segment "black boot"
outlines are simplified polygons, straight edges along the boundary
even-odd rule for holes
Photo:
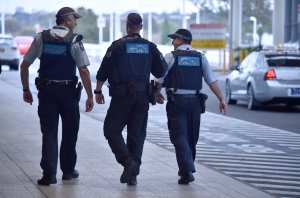
[[[122,174],[120,178],[120,182],[123,183],[128,183],[132,177],[132,176],[136,176],[137,174],[137,163],[133,160],[130,158],[129,158],[124,162],[123,166],[124,164],[124,169]]]
[[[192,172],[185,173],[181,173],[180,171],[180,177],[182,177],[178,180],[178,184],[186,184],[184,185],[191,183],[189,182],[193,182],[195,180]]]
[[[133,186],[137,185],[137,181],[136,176],[132,176],[131,178],[127,183],[128,186]]]
[[[76,178],[80,177],[79,176],[79,172],[76,170],[73,171],[69,173],[63,173],[62,178],[62,180],[70,180]]]
[[[49,186],[51,184],[56,184],[57,182],[56,175],[54,174],[43,174],[43,177],[37,181],[38,185],[44,185]]]

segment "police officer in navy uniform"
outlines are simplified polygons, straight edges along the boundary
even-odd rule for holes
[[[40,164],[43,171],[43,177],[37,181],[39,185],[48,185],[57,183],[56,177],[58,157],[58,130],[59,116],[61,116],[62,126],[62,138],[60,148],[60,167],[63,173],[62,180],[70,180],[79,176],[79,174],[75,167],[77,159],[76,146],[80,120],[79,105],[80,94],[81,88],[78,83],[78,78],[76,75],[76,68],[77,66],[82,82],[87,94],[86,107],[86,112],[92,111],[93,105],[93,96],[89,71],[87,67],[90,64],[82,43],[82,36],[72,32],[76,25],[76,20],[81,17],[75,10],[69,7],[63,7],[56,14],[56,25],[51,29],[42,31],[35,38],[21,65],[21,79],[23,87],[23,100],[28,103],[32,104],[33,98],[29,86],[29,66],[33,63],[36,58],[40,59],[39,77],[36,78],[36,84],[38,91],[38,98],[39,100],[38,113],[40,121],[42,136],[42,158]]]
[[[126,28],[128,35],[118,40],[114,41],[108,49],[99,69],[97,73],[97,86],[94,92],[97,104],[104,104],[104,98],[101,89],[105,81],[108,79],[109,87],[109,93],[112,98],[104,123],[104,134],[116,158],[117,162],[124,166],[124,170],[119,181],[131,185],[137,185],[136,177],[139,173],[139,168],[141,164],[141,160],[146,133],[149,105],[148,90],[150,75],[151,72],[155,77],[163,77],[167,68],[166,63],[162,55],[154,44],[145,39],[141,38],[139,33],[142,28],[142,19],[140,15],[136,13],[130,13],[127,17]],[[125,143],[122,134],[123,129],[127,124],[127,138]]]
[[[166,107],[170,139],[175,148],[177,161],[179,168],[178,174],[180,178],[178,181],[179,184],[188,184],[194,180],[193,172],[196,172],[194,162],[196,154],[196,146],[199,136],[201,113],[204,113],[205,109],[205,102],[207,95],[201,93],[202,87],[202,77],[220,101],[219,107],[221,112],[227,113],[227,105],[217,83],[217,81],[212,72],[205,56],[199,52],[191,48],[192,34],[186,29],[178,29],[175,33],[167,36],[173,39],[172,43],[174,47],[174,51],[165,55],[165,59],[168,65],[168,69],[164,78],[157,79],[158,85],[157,103],[163,103],[164,98],[160,91],[163,84],[166,88],[168,100]]]

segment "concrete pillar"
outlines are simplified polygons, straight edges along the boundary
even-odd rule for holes
[[[142,36],[144,39],[144,26],[140,31],[141,38]],[[141,12],[139,13],[143,21],[144,21],[143,13]]]
[[[148,40],[151,41],[152,41],[152,14],[150,11],[148,14]]]
[[[110,36],[109,35],[110,42],[113,42],[114,40],[114,13],[111,13],[110,16],[110,32],[109,30]]]
[[[3,9],[1,11],[1,34],[5,34],[5,15]]]
[[[235,48],[241,45],[241,37],[242,19],[242,6],[243,0],[231,0],[230,4],[231,6],[230,10],[231,14],[230,19],[230,39],[231,43],[230,44],[231,48]]]
[[[285,39],[284,37],[285,35],[285,15],[286,11],[285,6],[285,1],[279,0],[274,0],[274,7],[272,21],[272,26],[273,40],[273,44],[276,45],[280,43],[284,43]]]
[[[285,7],[284,24],[284,42],[289,42],[291,39],[291,0],[287,0],[283,2],[285,2]],[[276,0],[279,1],[280,3],[280,0]],[[276,5],[275,2],[274,4]]]
[[[182,28],[186,29],[187,27],[187,20],[185,7],[186,3],[186,0],[182,0]]]
[[[114,40],[116,40],[120,38],[121,36],[121,23],[120,14],[116,13],[115,12],[114,23],[114,28],[115,26],[114,31]]]
[[[290,12],[292,13],[291,22],[291,42],[293,42],[293,43],[297,41],[299,36],[298,33],[298,0],[292,0],[291,5],[291,10]]]
[[[298,18],[298,39],[297,37],[298,41],[298,47],[300,51],[300,0],[298,0],[298,14],[297,12]]]

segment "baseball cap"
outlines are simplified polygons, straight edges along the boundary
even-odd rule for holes
[[[127,23],[128,25],[132,25],[137,26],[142,25],[142,20],[141,16],[137,13],[130,13],[127,17]]]
[[[75,10],[69,7],[64,7],[62,8],[57,12],[56,17],[58,18],[65,17],[69,15],[74,15],[74,17],[78,18],[82,18],[82,16],[78,14]]]
[[[185,29],[179,29],[174,33],[167,36],[173,39],[178,37],[188,40],[192,40],[192,35],[189,30]]]

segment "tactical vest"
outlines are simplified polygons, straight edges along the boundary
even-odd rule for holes
[[[131,81],[140,82],[149,82],[150,70],[151,72],[152,56],[150,42],[142,38],[125,37],[121,39],[116,43],[119,50],[115,58],[115,65],[116,74],[113,81],[117,84],[127,83]]]
[[[197,91],[201,90],[202,86],[202,78],[203,74],[202,61],[202,57],[201,53],[198,52],[193,50],[194,51],[186,50],[175,50],[177,51],[172,51],[172,53],[175,59],[173,66],[169,72],[165,79],[165,85],[167,88],[171,88],[178,89],[195,90]]]
[[[55,38],[50,35],[50,30],[44,30],[42,33],[43,45],[43,49],[40,62],[39,75],[40,78],[54,80],[72,80],[76,74],[76,66],[70,50],[73,38],[77,35],[72,32],[68,32],[64,38],[58,39]]]

